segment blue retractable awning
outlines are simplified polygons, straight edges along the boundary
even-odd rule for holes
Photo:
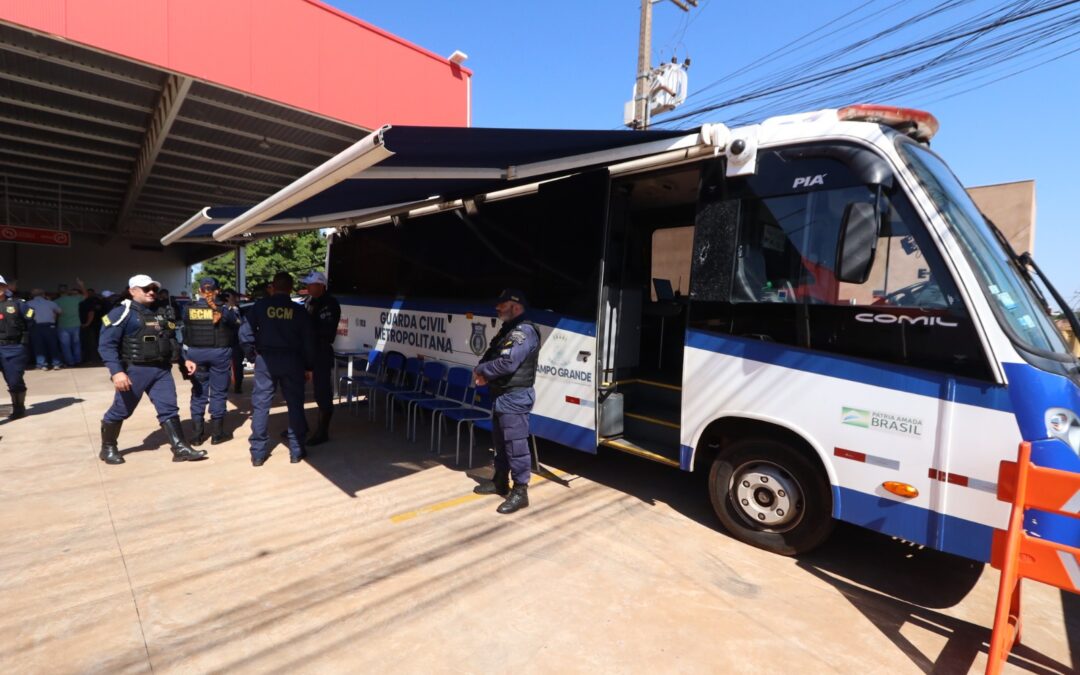
[[[687,149],[702,144],[696,131],[620,131],[554,130],[384,126],[257,205],[207,207],[162,239],[163,245],[181,241],[231,240],[246,234],[257,235],[360,223],[421,207],[489,193],[558,176],[674,150]]]

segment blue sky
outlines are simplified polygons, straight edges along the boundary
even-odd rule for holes
[[[404,0],[377,3],[354,0],[331,0],[330,4],[434,52],[447,56],[458,48],[470,55],[466,65],[473,70],[473,126],[616,129],[621,124],[623,103],[630,98],[635,75],[640,4],[638,0],[460,1]],[[1072,120],[1080,103],[1080,51],[1013,77],[992,81],[1010,68],[992,71],[990,77],[962,80],[946,88],[907,92],[903,97],[872,101],[928,109],[942,122],[933,144],[968,187],[1030,179],[1036,180],[1036,259],[1065,296],[1076,304],[1080,290],[1080,214],[1068,205],[1080,173],[1074,169],[1080,159],[1080,136]],[[785,0],[751,3],[699,0],[699,8],[686,15],[669,1],[654,5],[653,61],[692,57],[689,81],[691,96],[684,109],[695,105],[694,91],[719,80],[711,91],[746,91],[762,78],[785,68],[808,62],[855,39],[939,3],[920,0],[897,3],[885,0],[832,0],[827,3]],[[958,10],[928,20],[888,42],[880,41],[866,48],[906,44],[968,16],[1005,4],[997,0],[960,3]],[[863,25],[817,40],[808,38],[804,49],[784,55],[741,76],[731,77],[741,68],[833,20],[838,28],[858,17],[868,17]],[[744,109],[713,111],[708,119],[723,122]]]

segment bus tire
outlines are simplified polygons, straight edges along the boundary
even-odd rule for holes
[[[736,539],[765,550],[783,555],[794,555],[811,550],[823,542],[832,530],[832,495],[829,483],[821,468],[805,454],[780,441],[765,437],[736,440],[722,450],[714,460],[709,475],[709,492],[713,508],[723,525]]]

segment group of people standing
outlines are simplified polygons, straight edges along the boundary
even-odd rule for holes
[[[217,280],[209,277],[200,280],[198,297],[182,309],[179,316],[172,305],[155,301],[160,284],[147,275],[136,275],[129,280],[130,298],[104,316],[99,351],[116,388],[115,400],[102,419],[100,459],[109,464],[125,463],[117,442],[122,424],[134,411],[143,395],[149,396],[172,449],[174,461],[204,460],[207,451],[196,448],[209,439],[211,446],[231,440],[232,434],[225,428],[226,400],[234,370],[238,383],[242,368],[235,368],[235,346],[255,364],[251,443],[252,464],[260,467],[268,456],[266,428],[273,394],[280,386],[289,410],[288,438],[292,462],[302,461],[308,446],[328,441],[332,401],[330,370],[333,365],[332,344],[340,314],[340,306],[326,291],[326,278],[320,271],[305,277],[309,295],[304,309],[292,301],[293,278],[284,271],[274,276],[273,294],[256,302],[244,317],[222,297]],[[192,435],[189,442],[180,423],[175,383],[171,373],[172,363],[180,363],[182,375],[192,383],[191,407]],[[313,373],[320,416],[318,431],[309,439],[303,409],[305,380]],[[329,352],[329,359],[317,356]]]
[[[103,315],[98,350],[115,388],[114,401],[102,417],[100,459],[109,465],[125,463],[117,441],[123,424],[134,412],[144,394],[149,397],[172,450],[174,462],[203,460],[208,452],[197,448],[209,439],[211,446],[231,440],[232,434],[225,428],[226,402],[232,372],[243,373],[233,365],[237,343],[244,356],[255,363],[250,448],[252,466],[263,466],[270,454],[268,419],[274,393],[280,387],[289,412],[286,438],[292,464],[304,460],[307,447],[327,442],[333,410],[332,392],[333,346],[341,314],[340,303],[328,292],[326,275],[315,271],[303,279],[308,294],[303,308],[292,300],[293,277],[282,271],[274,276],[269,295],[256,302],[244,316],[222,296],[216,278],[200,279],[198,297],[178,311],[174,303],[157,301],[160,284],[145,273],[129,278],[129,297]],[[495,306],[502,325],[473,372],[476,386],[489,386],[493,396],[495,471],[493,480],[479,484],[477,494],[497,494],[505,499],[497,511],[508,514],[528,506],[527,487],[530,479],[529,414],[536,398],[533,388],[541,338],[538,328],[524,317],[527,303],[522,292],[510,289],[500,295]],[[13,403],[12,419],[25,416],[25,369],[27,326],[38,311],[25,301],[4,296],[7,281],[0,279],[0,351],[0,358]],[[189,441],[182,428],[171,364],[178,363],[192,387],[190,407],[192,435]],[[304,410],[304,382],[311,380],[318,409],[318,426],[310,437]]]
[[[105,307],[110,303],[107,297],[99,297],[93,289],[86,288],[81,280],[77,280],[77,287],[71,288],[62,284],[56,293],[46,293],[43,289],[34,288],[26,301],[26,306],[34,311],[33,317],[27,321],[28,345],[33,363],[39,370],[53,370],[80,365],[96,351],[96,336]],[[18,300],[13,282],[5,288],[5,299]]]

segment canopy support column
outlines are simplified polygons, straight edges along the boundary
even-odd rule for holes
[[[234,262],[235,288],[238,293],[245,294],[246,284],[246,244],[240,244],[236,246],[236,254],[234,258]]]

